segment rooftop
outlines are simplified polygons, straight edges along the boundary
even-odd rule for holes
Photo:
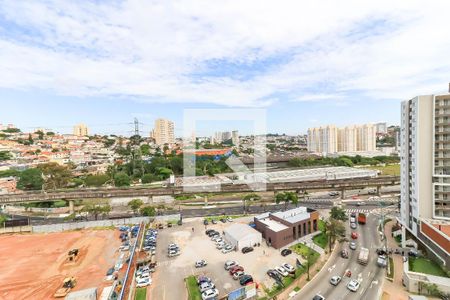
[[[270,229],[275,232],[278,232],[287,229],[288,227],[283,224],[280,223],[276,221],[272,220],[268,218],[264,219],[260,219],[260,222],[267,226]]]
[[[224,231],[237,240],[239,240],[248,235],[252,235],[257,234],[261,235],[261,233],[249,226],[250,225],[240,223],[236,223],[226,228]]]
[[[310,214],[307,212],[307,208],[305,207],[300,207],[286,211],[282,211],[271,214],[286,221],[292,223],[294,223],[305,220],[310,218]]]

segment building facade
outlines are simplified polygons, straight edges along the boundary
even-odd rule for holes
[[[232,144],[237,147],[239,146],[239,133],[236,129],[235,131],[232,131]]]
[[[73,129],[73,135],[78,136],[88,136],[89,132],[88,127],[84,124],[80,124],[82,123],[75,125]]]
[[[438,259],[449,268],[450,262],[450,220],[450,94],[434,95],[418,96],[410,100],[402,102],[401,121],[401,206],[400,212],[402,225],[414,236]]]
[[[387,124],[386,122],[383,122],[375,124],[376,128],[376,133],[379,134],[387,134]]]
[[[355,151],[367,152],[376,151],[376,126],[372,124],[365,124],[361,125],[355,125],[338,128],[332,124],[324,127],[314,128],[308,128],[308,151],[318,153],[357,152]]]
[[[174,129],[174,124],[172,121],[165,119],[158,119],[156,120],[155,121],[155,126],[152,134],[151,134],[154,139],[156,144],[159,145],[170,144],[174,144],[175,142]]]
[[[282,212],[271,213],[269,212],[259,215],[254,218],[255,228],[257,230],[261,233],[267,244],[277,249],[281,248],[289,244],[302,237],[318,230],[318,224],[319,216],[318,212],[312,209],[304,207],[300,207]]]

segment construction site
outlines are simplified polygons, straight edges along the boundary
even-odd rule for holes
[[[1,259],[0,270],[0,300],[15,299],[64,299],[68,293],[94,288],[99,295],[105,287],[111,286],[111,279],[107,280],[106,273],[115,263],[120,254],[117,249],[121,244],[117,230],[87,230],[42,234],[17,234],[0,236],[0,255]]]

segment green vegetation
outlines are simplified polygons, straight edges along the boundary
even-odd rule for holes
[[[191,300],[201,300],[201,294],[197,284],[197,280],[195,276],[190,276],[185,279],[187,288],[188,290],[188,299]]]
[[[445,271],[435,262],[429,259],[421,257],[418,258],[414,257],[410,257],[409,260],[409,269],[414,272],[422,273],[427,274],[444,277],[449,277]]]
[[[116,187],[119,187],[130,186],[130,182],[131,182],[130,178],[127,174],[123,172],[120,172],[114,175],[114,183]]]
[[[41,190],[44,184],[44,180],[42,177],[42,172],[41,170],[36,168],[31,168],[33,169],[28,169],[21,172],[19,176],[19,180],[17,184],[17,187],[22,190]]]
[[[289,248],[297,254],[301,256],[302,258],[307,259],[308,255],[311,257],[310,265],[313,265],[317,260],[320,256],[318,252],[317,252],[305,245],[301,243],[299,243],[289,247]]]
[[[15,169],[12,169],[8,170],[0,171],[0,178],[13,176],[16,177],[20,175],[20,171],[14,170]]]
[[[276,194],[275,199],[276,204],[281,204],[279,203],[284,202],[285,207],[285,211],[287,209],[287,205],[290,203],[295,204],[297,207],[298,203],[298,197],[297,193],[293,192],[280,192]]]
[[[0,151],[0,161],[5,161],[11,159],[12,157],[11,153],[8,151]]]
[[[108,175],[104,174],[99,174],[97,175],[89,175],[85,178],[84,182],[86,186],[91,187],[99,187],[106,183],[106,182],[110,180],[110,178]]]
[[[7,217],[1,214],[0,215],[0,226],[3,226],[4,223],[7,219]]]
[[[400,164],[388,164],[390,165],[382,166],[377,166],[369,167],[369,169],[372,169],[380,171],[382,175],[399,176],[400,174]]]
[[[402,236],[400,235],[398,235],[394,237],[395,240],[400,247],[402,240]]]
[[[146,300],[147,288],[138,288],[136,289],[135,300]]]
[[[330,218],[337,220],[344,221],[346,221],[348,218],[344,209],[334,206],[330,211]]]
[[[111,206],[106,202],[104,202],[93,200],[89,200],[91,201],[85,201],[83,207],[83,211],[94,216],[95,220],[97,220],[99,215],[103,215],[105,216],[109,214],[111,210]]]
[[[328,244],[328,237],[326,233],[325,232],[321,232],[321,233],[313,237],[313,242],[320,247],[324,249],[325,249]]]
[[[155,216],[156,212],[156,209],[154,207],[148,206],[146,207],[144,207],[140,209],[140,213],[141,212],[143,216]]]
[[[295,158],[291,159],[288,163],[289,166],[294,167],[320,166],[330,165],[335,166],[349,166],[349,167],[357,165],[371,165],[388,164],[399,163],[400,160],[399,157],[393,156],[379,156],[371,158],[363,157],[357,155],[353,157],[341,156],[336,158],[328,157],[312,157],[304,159],[302,158]]]
[[[135,214],[138,212],[143,204],[143,201],[140,199],[134,199],[130,201],[129,201],[127,205],[132,209]]]
[[[324,231],[325,230],[326,222],[322,220],[319,219],[318,224],[318,228],[320,231]]]

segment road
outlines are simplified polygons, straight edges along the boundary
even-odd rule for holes
[[[377,228],[378,224],[378,218],[369,213],[366,225],[358,225],[357,231],[359,236],[357,242],[357,250],[353,251],[348,248],[348,243],[344,243],[340,245],[338,251],[335,252],[321,272],[316,275],[311,282],[304,287],[293,299],[313,299],[314,295],[320,294],[327,299],[340,300],[355,299],[374,300],[378,299],[384,276],[385,269],[379,268],[376,264],[377,255],[374,251],[382,245]],[[345,287],[351,279],[343,275],[346,269],[350,269],[352,273],[352,279],[356,279],[361,282],[361,286],[357,292],[352,292]],[[365,266],[361,265],[356,262],[360,247],[365,247],[370,249],[370,262]],[[339,275],[343,278],[340,284],[335,287],[329,283],[330,278],[335,275]],[[343,247],[349,250],[349,259],[340,258],[340,251]],[[347,231],[349,235],[351,231],[348,225]]]

